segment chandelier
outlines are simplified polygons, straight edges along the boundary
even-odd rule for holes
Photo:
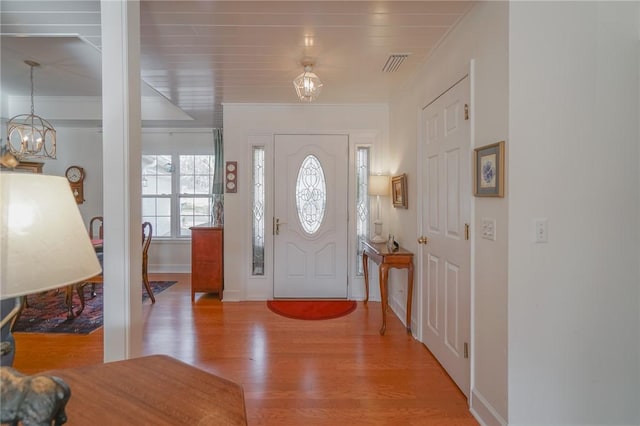
[[[312,62],[308,61],[304,61],[302,64],[304,67],[304,72],[295,78],[293,82],[298,98],[302,101],[311,102],[317,99],[321,91],[323,84],[322,82],[316,74],[312,72]]]
[[[9,152],[14,155],[19,159],[30,158],[56,158],[56,132],[52,125],[46,120],[34,114],[34,95],[33,72],[34,67],[41,66],[36,62],[27,60],[23,62],[30,67],[31,99],[31,114],[26,114],[18,115],[10,119],[7,123],[7,132],[8,138],[7,143]]]

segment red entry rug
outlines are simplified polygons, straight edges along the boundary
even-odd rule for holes
[[[357,305],[356,301],[338,300],[322,300],[318,301],[312,300],[269,300],[267,303],[268,308],[275,313],[288,318],[307,320],[320,320],[337,318],[348,314],[352,312],[356,309]]]
[[[58,291],[53,290],[40,294],[28,295],[28,301],[29,307],[23,309],[13,328],[13,332],[56,333],[89,334],[103,325],[103,284],[96,285],[96,298],[90,298],[91,284],[85,288],[85,308],[80,315],[72,319],[67,319],[67,307],[65,303],[65,289]],[[151,290],[155,295],[174,285],[177,281],[150,281]],[[73,296],[73,311],[77,311],[80,305],[78,297],[74,289]],[[146,290],[142,285],[142,300],[144,304],[148,299]]]

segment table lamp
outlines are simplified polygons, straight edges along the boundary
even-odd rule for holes
[[[22,304],[22,296],[57,288],[83,281],[100,273],[101,268],[67,180],[62,177],[28,173],[2,172],[0,176],[0,299],[15,298],[15,306],[11,312],[1,319],[0,328],[4,328],[18,313]],[[60,393],[58,379],[51,378],[50,390],[38,393],[43,398],[56,399]],[[49,422],[61,413],[44,413],[51,405],[43,403],[37,406],[33,415],[44,420],[50,414]],[[19,410],[12,406],[12,400],[2,400],[2,417],[12,409],[16,409],[15,414],[20,415]],[[2,334],[2,351],[15,350],[6,344],[10,337]],[[8,367],[2,367],[3,386],[5,386],[4,377],[16,372]],[[38,376],[45,382],[47,376]],[[64,415],[65,400],[61,410]],[[20,392],[30,392],[21,388]],[[5,398],[5,388],[1,394]]]
[[[380,218],[380,197],[389,195],[390,191],[389,175],[369,175],[368,194],[371,195],[375,195],[377,199],[377,214],[375,222],[374,220],[375,229],[375,234],[372,241],[376,243],[381,243],[387,241],[382,235],[382,222]]]

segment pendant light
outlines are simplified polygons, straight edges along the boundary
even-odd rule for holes
[[[10,119],[7,123],[7,145],[9,152],[19,159],[32,158],[56,158],[56,132],[52,125],[46,120],[34,114],[34,92],[33,73],[34,67],[39,67],[40,64],[33,61],[28,60],[24,61],[30,68],[31,98],[31,110],[30,114],[26,114],[18,115]]]
[[[302,64],[304,68],[304,72],[296,77],[293,81],[293,84],[297,95],[300,101],[311,102],[317,99],[321,91],[323,84],[322,82],[316,74],[312,72],[313,63],[309,60],[304,60]]]

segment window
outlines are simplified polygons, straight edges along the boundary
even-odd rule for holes
[[[366,240],[369,230],[369,198],[368,193],[369,159],[369,147],[358,147],[356,151],[356,240],[357,244],[356,249],[356,276],[363,276],[362,252],[361,241]]]
[[[143,221],[148,221],[152,223],[155,237],[189,237],[191,233],[189,228],[193,226],[208,223],[211,217],[212,189],[214,168],[214,155],[182,155],[175,154],[171,155],[142,155],[142,211]]]
[[[264,170],[265,161],[264,157],[265,153],[264,147],[256,145],[253,149],[253,177],[252,210],[252,275],[264,275],[264,259],[265,237],[265,188],[264,184],[265,178],[265,168]]]
[[[325,214],[326,198],[327,197],[326,190],[325,178],[322,166],[317,158],[313,155],[308,155],[303,161],[298,172],[296,187],[296,205],[299,221],[304,230],[310,235],[315,234],[319,229]]]

